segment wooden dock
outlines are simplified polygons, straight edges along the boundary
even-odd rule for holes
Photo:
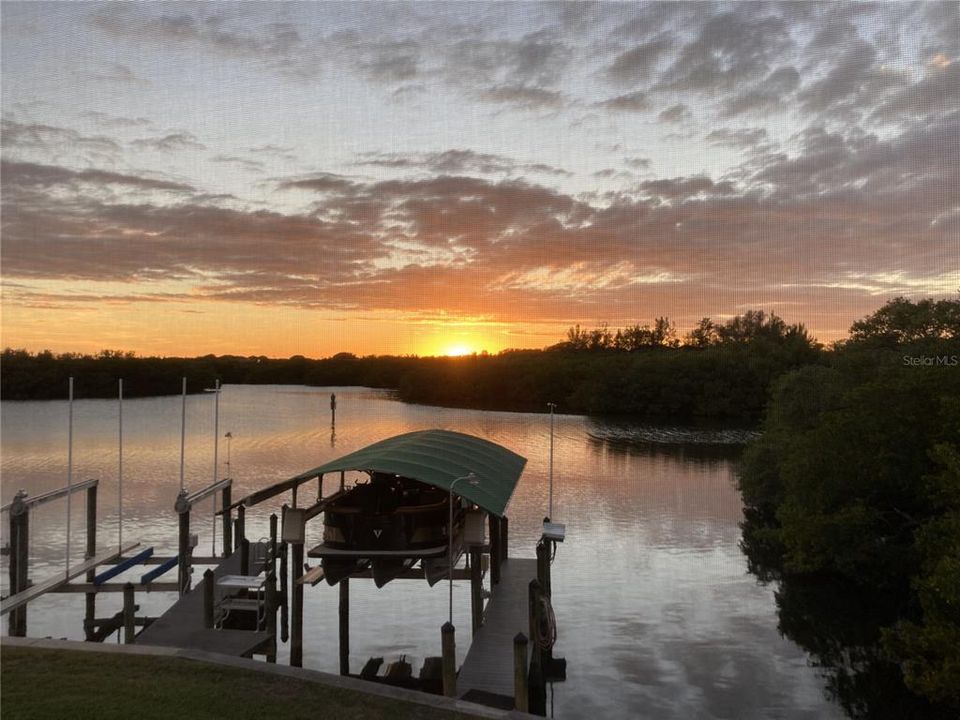
[[[204,583],[197,583],[193,590],[182,597],[159,618],[142,631],[136,638],[136,644],[198,650],[240,657],[251,657],[254,653],[261,652],[272,643],[273,637],[269,632],[256,631],[206,628],[204,624]],[[215,580],[228,575],[241,574],[241,552],[234,552],[214,569]]]
[[[474,637],[457,679],[457,696],[461,699],[510,709],[514,707],[514,637],[519,633],[529,633],[528,587],[531,580],[537,577],[537,559],[511,558],[502,563],[500,570],[500,582],[493,587],[492,595],[484,613],[484,621]]]

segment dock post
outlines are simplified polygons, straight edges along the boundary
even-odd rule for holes
[[[231,494],[231,486],[228,484],[222,491],[222,509],[223,557],[229,556],[233,550],[232,527]]]
[[[551,541],[542,538],[536,547],[537,563],[537,576],[542,588],[543,593],[548,597],[552,597],[551,586],[551,578],[550,557],[552,553]]]
[[[303,585],[298,582],[303,573],[303,566],[304,548],[302,543],[292,543],[292,566],[291,577],[292,599],[291,639],[290,644],[290,665],[296,667],[302,667],[303,645],[302,625],[303,617],[303,600],[304,590]]]
[[[281,618],[281,640],[285,643],[289,641],[288,603],[287,574],[287,564],[288,546],[286,542],[282,542],[280,546],[280,572],[279,581],[281,596],[280,604]]]
[[[533,578],[528,585],[530,640],[532,644],[532,655],[530,663],[528,689],[528,712],[534,714],[545,715],[545,690],[542,654],[539,643],[540,603],[543,591],[539,580]]]
[[[473,547],[469,549],[470,563],[471,603],[472,633],[475,636],[483,622],[482,572],[481,563],[481,548]]]
[[[527,712],[529,702],[528,691],[527,665],[528,647],[528,638],[522,633],[518,633],[514,639],[514,695],[515,709],[521,712]]]
[[[245,538],[243,538],[240,543],[240,575],[250,575],[250,554],[249,541]]]
[[[239,549],[241,541],[245,538],[245,506],[242,504],[237,507],[236,530],[234,540],[235,546],[234,544],[235,549]]]
[[[13,595],[26,589],[28,584],[29,540],[29,510],[24,503],[27,493],[21,489],[15,496],[9,512],[10,546],[9,576],[10,582],[10,594]],[[25,604],[9,612],[8,631],[11,637],[26,637],[27,615],[27,605]]]
[[[85,559],[90,559],[96,556],[97,502],[97,484],[87,489],[86,516],[86,550]],[[85,610],[84,623],[85,639],[88,641],[92,640],[94,629],[94,623],[96,612],[96,592],[85,593]],[[86,582],[92,585],[96,575],[96,568],[91,568],[86,574]]]
[[[204,627],[210,629],[214,628],[214,593],[215,589],[214,584],[215,580],[213,570],[208,568],[203,575],[203,582],[204,592],[203,596],[204,602]]]
[[[179,516],[179,539],[178,546],[179,550],[178,571],[178,583],[179,593],[182,597],[189,591],[191,583],[190,579],[192,559],[192,549],[190,545],[190,505],[187,499],[186,489],[180,489],[175,505],[175,509]]]
[[[276,663],[277,647],[277,625],[278,595],[276,571],[272,568],[268,572],[266,582],[265,591],[266,613],[266,628],[271,634],[270,650],[267,654],[266,659],[268,663]]]
[[[132,583],[128,582],[123,586],[123,609],[122,613],[123,617],[124,639],[124,643],[129,644],[133,644],[135,639],[135,606],[134,602],[135,598],[134,591],[134,587]]]
[[[501,543],[500,541],[501,557],[502,561],[506,561],[509,556],[509,521],[507,516],[503,516],[500,521],[501,531]]]
[[[272,513],[269,520],[270,538],[270,546],[269,546],[271,562],[275,562],[277,555],[278,520],[277,514]]]
[[[491,589],[495,585],[499,584],[500,580],[501,552],[501,535],[500,518],[492,513],[488,515],[489,536],[490,542],[489,549]]]
[[[349,642],[349,577],[342,579],[339,584],[339,649],[340,671],[340,675],[349,675],[349,660],[350,649]]]
[[[441,628],[442,646],[442,672],[443,694],[447,697],[456,697],[456,657],[455,628],[448,620]]]

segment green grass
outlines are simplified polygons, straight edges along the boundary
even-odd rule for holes
[[[0,658],[0,677],[2,681],[2,712],[4,720],[62,718],[107,720],[196,719],[262,720],[281,719],[403,720],[416,718],[426,720],[469,720],[472,716],[254,671],[222,667],[186,659],[5,647]]]

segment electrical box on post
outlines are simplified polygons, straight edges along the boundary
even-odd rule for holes
[[[287,508],[283,515],[282,540],[287,543],[303,545],[305,541],[305,531],[306,513],[305,509],[299,508]]]

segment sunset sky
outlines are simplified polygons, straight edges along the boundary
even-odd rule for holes
[[[430,354],[545,346],[560,341],[571,324],[624,326],[666,315],[685,331],[704,315],[720,320],[757,307],[805,324],[821,341],[830,341],[892,297],[957,296],[960,279],[960,3],[704,3],[82,3],[2,2],[2,345],[59,351],[131,350],[143,354]]]

